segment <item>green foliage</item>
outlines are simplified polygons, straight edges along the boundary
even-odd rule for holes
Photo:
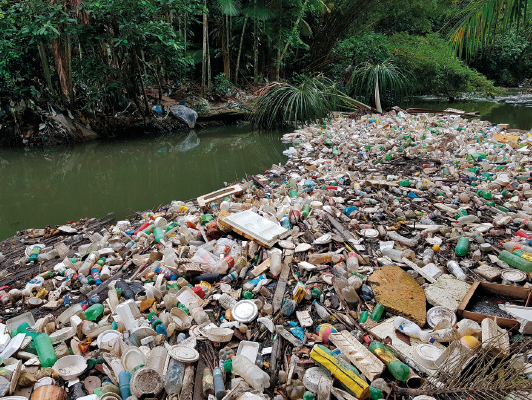
[[[220,73],[219,75],[214,78],[212,93],[218,95],[226,95],[228,91],[232,90],[235,86],[228,80],[227,80],[224,73]]]
[[[507,86],[517,86],[527,77],[532,77],[532,44],[530,37],[525,30],[513,30],[504,34],[499,34],[495,36],[493,45],[486,49],[475,59],[471,63],[478,71],[495,81],[498,85]]]

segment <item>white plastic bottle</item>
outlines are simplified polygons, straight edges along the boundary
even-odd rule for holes
[[[421,329],[417,324],[402,317],[399,316],[394,319],[394,325],[396,329],[408,336],[420,339],[424,342],[428,342],[432,343],[436,340],[432,339],[431,332],[426,332]]]
[[[85,276],[87,276],[90,274],[92,266],[96,263],[99,257],[99,252],[97,251],[92,251],[81,266],[77,271]],[[78,263],[74,264],[75,265]]]
[[[281,262],[282,254],[281,250],[278,249],[274,249],[270,251],[270,256],[271,260],[270,265],[270,271],[274,278],[277,278],[282,268]]]
[[[108,266],[106,265],[104,265],[101,270],[100,273],[101,280],[104,281],[108,280],[110,277],[110,270]]]

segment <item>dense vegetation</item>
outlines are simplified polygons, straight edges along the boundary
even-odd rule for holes
[[[378,66],[391,66],[401,79],[390,81],[387,87],[382,82],[380,96],[383,106],[392,105],[402,93],[433,94],[454,98],[465,92],[474,92],[489,96],[498,92],[496,85],[518,85],[532,77],[532,40],[528,0],[473,0],[458,4],[448,0],[435,0],[431,2],[380,0],[135,0],[0,0],[0,103],[3,111],[25,99],[25,104],[44,100],[52,105],[61,105],[74,112],[114,114],[131,106],[144,115],[152,114],[144,90],[155,86],[162,97],[162,87],[173,88],[179,98],[188,95],[215,96],[224,94],[234,85],[250,91],[274,81],[285,81],[296,87],[314,87],[313,78],[319,74],[326,76],[338,91],[374,106],[374,84],[370,74]]]

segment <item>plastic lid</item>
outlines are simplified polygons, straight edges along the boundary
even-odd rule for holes
[[[248,300],[242,300],[235,305],[232,310],[232,316],[236,321],[245,323],[253,321],[257,317],[258,313],[258,308],[254,301]]]
[[[186,346],[173,346],[169,353],[171,357],[180,362],[189,363],[196,362],[199,358],[199,352],[193,348]]]

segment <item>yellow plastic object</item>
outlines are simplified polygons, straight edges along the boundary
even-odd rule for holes
[[[318,345],[315,345],[310,354],[311,359],[325,368],[348,389],[355,394],[358,399],[363,400],[370,397],[369,385],[364,382],[361,378],[352,371],[341,367],[332,354],[326,351]]]
[[[470,349],[474,349],[479,346],[480,346],[480,343],[478,339],[472,336],[465,336],[460,339],[461,343]]]

